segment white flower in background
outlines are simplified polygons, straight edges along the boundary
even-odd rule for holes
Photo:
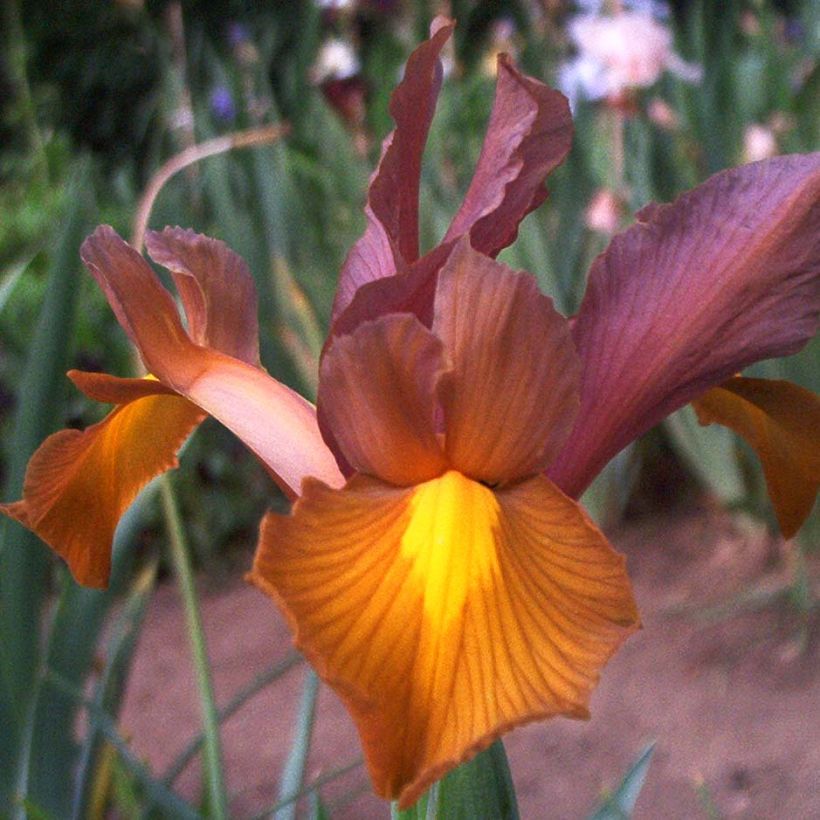
[[[745,163],[753,162],[773,157],[778,154],[778,146],[775,132],[768,126],[754,123],[747,126],[744,132],[743,145],[743,159]]]
[[[558,83],[573,103],[580,96],[593,100],[608,97],[616,97],[629,89],[650,87],[667,70],[690,82],[697,82],[702,76],[702,67],[683,61],[672,49],[672,35],[668,28],[648,14],[636,11],[629,11],[610,16],[583,14],[570,22],[568,31],[579,55],[561,68]]]
[[[338,39],[329,39],[320,48],[315,62],[311,69],[311,78],[315,84],[320,84],[328,80],[341,80],[351,78],[360,72],[361,66],[358,58],[352,46],[348,42]]]
[[[355,5],[355,0],[315,0],[315,4],[320,8],[329,10],[338,11],[351,9]]]
[[[652,16],[658,19],[666,19],[669,14],[668,4],[663,0],[622,0],[620,5],[624,8]],[[612,3],[608,0],[577,0],[576,4],[585,14],[602,15],[611,9]]]

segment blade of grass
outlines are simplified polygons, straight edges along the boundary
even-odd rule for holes
[[[158,560],[156,555],[140,572],[134,580],[110,640],[105,667],[96,686],[93,701],[99,710],[115,719],[118,714],[137,640],[142,626],[148,603],[155,588]],[[103,764],[106,747],[104,737],[98,728],[95,712],[90,715],[89,724],[80,758],[72,817],[77,820],[88,817],[102,817],[108,791],[110,773]]]
[[[625,820],[631,816],[637,800],[645,781],[654,751],[655,745],[654,742],[647,745],[641,752],[630,768],[626,773],[615,791],[607,797],[595,812],[590,816],[590,820]]]
[[[51,626],[46,666],[81,689],[93,666],[98,640],[108,612],[123,588],[133,565],[135,538],[149,508],[155,501],[157,486],[155,481],[144,489],[120,522],[114,540],[112,577],[108,590],[94,590],[78,586],[64,573],[64,585]],[[57,816],[69,817],[76,790],[82,788],[82,778],[75,779],[76,763],[82,753],[74,738],[79,706],[76,701],[46,684],[37,704],[34,733],[34,752],[32,756],[31,790],[38,800],[46,803]]]
[[[56,672],[50,671],[47,676],[48,681],[73,698],[94,717],[98,729],[104,734],[106,739],[118,752],[120,759],[131,775],[140,785],[160,809],[176,820],[203,820],[199,812],[153,777],[148,769],[131,751],[127,742],[123,739],[111,718],[92,700],[84,696],[82,692],[69,681],[65,681]]]
[[[0,735],[0,805],[20,804],[27,795],[20,793],[12,800],[13,784],[27,783],[30,760],[24,750],[31,750],[32,721],[34,716],[32,697],[41,648],[41,617],[51,563],[47,550],[38,538],[12,521],[4,520],[0,525],[0,702],[0,723],[5,729]],[[74,311],[76,288],[75,276],[79,268],[78,247],[90,222],[89,163],[81,160],[74,170],[66,200],[70,206],[55,249],[46,295],[35,332],[20,391],[13,432],[9,445],[8,474],[4,498],[20,497],[28,458],[55,425],[65,383],[62,377],[67,365]]]
[[[261,673],[245,687],[239,691],[227,705],[218,711],[218,719],[222,724],[238,711],[251,698],[260,691],[278,679],[293,667],[302,663],[303,659],[299,653],[295,652],[282,661]],[[162,779],[164,784],[170,787],[182,773],[201,747],[205,737],[201,734],[194,738],[166,771]]]
[[[254,816],[251,820],[261,820],[274,814],[278,811],[291,805],[300,799],[309,795],[329,783],[351,772],[363,765],[363,758],[359,757],[353,761],[333,769],[317,777],[310,783],[305,785],[297,792],[278,802],[264,812]]]
[[[291,747],[283,772],[280,788],[280,799],[285,805],[273,813],[274,820],[296,820],[296,801],[286,802],[301,790],[304,778],[304,773],[309,751],[315,715],[316,703],[319,687],[319,678],[312,669],[308,669],[306,675]]]
[[[13,265],[4,276],[0,284],[0,313],[4,309],[22,275],[26,270],[34,257],[30,256],[25,259]]]
[[[168,526],[169,546],[179,589],[182,597],[198,688],[203,721],[204,741],[204,755],[203,768],[206,777],[209,815],[217,820],[228,818],[227,799],[224,783],[219,724],[201,615],[188,549],[174,493],[168,476],[163,476],[159,479],[163,511]]]

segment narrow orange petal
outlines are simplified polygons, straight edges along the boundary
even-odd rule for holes
[[[496,493],[452,470],[413,489],[396,489],[368,477],[355,476],[341,492],[315,482],[308,482],[290,517],[267,516],[250,579],[278,601],[295,630],[297,643],[344,699],[359,729],[376,792],[407,808],[432,782],[516,725],[558,714],[586,718],[589,697],[601,667],[639,621],[622,560],[576,504],[541,476]]]
[[[433,331],[442,340],[454,370],[442,382],[442,403],[444,407],[447,454],[456,468],[475,478],[492,483],[514,480],[541,471],[552,461],[572,428],[579,402],[580,368],[567,320],[554,310],[551,300],[540,293],[532,275],[517,272],[473,250],[466,237],[458,243],[440,273],[435,301]]]
[[[206,414],[182,397],[168,394],[155,382],[158,395],[142,395],[116,408],[102,421],[82,431],[64,430],[49,437],[34,454],[27,469],[22,501],[0,506],[0,510],[33,531],[65,559],[76,580],[85,586],[102,587],[107,586],[110,570],[112,541],[118,520],[143,486],[153,477],[177,465],[176,453],[190,433]]]
[[[436,386],[442,371],[442,347],[440,341],[412,315],[392,315],[361,325],[351,334],[337,337],[322,360],[319,401],[327,424],[348,462],[355,471],[373,475],[395,485],[415,484],[440,474],[445,468],[444,456],[435,434]]]
[[[67,374],[76,387],[90,398],[100,402],[111,404],[125,404],[139,398],[152,395],[179,395],[174,391],[151,377],[131,378],[116,377],[105,373],[70,370]]]
[[[761,460],[769,492],[782,532],[787,539],[794,536],[810,513],[820,486],[820,398],[812,392],[787,381],[734,377],[692,401],[701,424],[719,423],[732,429],[749,442]]]

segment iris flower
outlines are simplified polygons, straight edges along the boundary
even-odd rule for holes
[[[176,448],[205,411],[221,419],[249,445],[296,501],[289,516],[267,515],[250,578],[278,602],[296,633],[296,642],[346,703],[358,727],[376,792],[412,805],[429,784],[516,725],[552,715],[584,717],[602,665],[639,622],[623,561],[575,500],[617,452],[678,407],[695,400],[703,423],[726,423],[748,438],[761,456],[784,533],[793,534],[813,504],[820,473],[817,443],[820,403],[814,394],[787,383],[745,379],[735,374],[756,360],[795,353],[815,334],[820,310],[820,155],[782,157],[721,173],[669,205],[647,207],[593,264],[578,316],[561,317],[528,273],[513,271],[493,258],[515,238],[520,220],[545,200],[544,178],[568,152],[573,130],[565,98],[499,58],[495,103],[473,181],[442,242],[424,256],[418,251],[420,161],[442,76],[438,57],[454,24],[439,17],[426,41],[412,54],[390,107],[397,126],[385,142],[366,205],[367,227],[342,268],[328,341],[321,360],[318,411],[258,368],[249,279],[242,263],[220,243],[175,229],[149,237],[150,254],[173,272],[188,319],[185,331],[172,301],[140,257],[109,229],[98,229],[82,253],[155,379],[132,380],[73,374],[88,395],[119,405],[106,420],[82,433],[57,433],[32,458],[22,501],[3,508],[52,543],[81,582],[104,583],[113,524],[138,487],[173,461]]]

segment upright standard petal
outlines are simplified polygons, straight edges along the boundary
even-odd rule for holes
[[[310,481],[290,517],[267,516],[250,580],[277,599],[295,630],[297,643],[344,699],[358,725],[376,792],[407,807],[435,780],[517,724],[559,714],[586,718],[589,695],[602,665],[637,624],[637,613],[621,559],[578,507],[541,476],[497,493],[453,471],[413,489],[396,489],[359,475],[340,492]]]
[[[577,495],[621,448],[671,412],[754,361],[795,353],[816,333],[820,298],[820,155],[782,157],[722,172],[668,206],[653,206],[640,213],[640,222],[616,238],[592,266],[587,291],[572,332],[583,363],[581,407],[574,430],[549,474],[569,495]]]
[[[731,428],[749,442],[760,458],[769,492],[781,530],[786,538],[793,537],[810,513],[820,486],[820,398],[810,391],[786,381],[735,377],[697,398],[693,403],[701,424],[718,423]]]
[[[175,378],[190,378],[195,374],[196,366],[192,364],[190,354],[195,347],[182,325],[175,303],[168,291],[161,284],[145,260],[109,226],[100,226],[86,239],[81,248],[81,257],[106,296],[119,322],[137,349],[148,371],[173,387]]]
[[[432,22],[430,39],[417,47],[408,60],[403,78],[391,96],[390,112],[397,126],[385,140],[379,165],[371,179],[366,210],[367,226],[365,233],[351,250],[340,274],[333,310],[333,320],[337,318],[350,303],[358,288],[370,281],[395,274],[399,268],[416,260],[419,254],[419,231],[418,204],[422,156],[441,83],[442,73],[438,55],[452,34],[454,23],[439,16]]]
[[[103,396],[120,404],[104,420],[82,431],[63,430],[47,438],[31,458],[24,481],[23,500],[0,506],[0,510],[32,530],[65,559],[75,579],[84,586],[103,587],[107,585],[110,572],[112,541],[118,520],[142,487],[157,475],[177,465],[176,453],[205,414],[197,407],[182,397],[172,394],[158,382],[146,379],[117,379],[99,374],[83,374],[74,372],[75,382],[96,398]]]
[[[544,201],[548,192],[543,183],[547,175],[563,161],[571,146],[573,128],[568,101],[562,94],[537,81],[518,72],[505,54],[498,58],[496,97],[476,171],[466,196],[445,237],[445,242],[469,232],[475,249],[492,256],[515,240],[521,220]]]
[[[540,293],[532,275],[512,271],[508,267],[472,250],[466,236],[457,245],[439,275],[432,331],[442,340],[451,371],[443,378],[441,392],[446,434],[446,452],[453,466],[471,477],[494,485],[538,473],[553,459],[571,429],[578,406],[579,366],[567,320],[555,311],[551,300]]]
[[[425,481],[443,472],[447,465],[435,431],[436,391],[443,365],[441,342],[412,315],[392,315],[362,325],[349,335],[338,337],[323,358],[320,373],[319,403],[326,423],[347,462],[355,471],[376,476],[393,485],[408,485]]]
[[[171,271],[188,319],[187,334],[197,344],[215,349],[253,365],[259,366],[258,317],[257,295],[254,282],[246,263],[223,242],[188,230],[170,227],[160,232],[148,231],[145,239],[147,248],[154,261]]]

